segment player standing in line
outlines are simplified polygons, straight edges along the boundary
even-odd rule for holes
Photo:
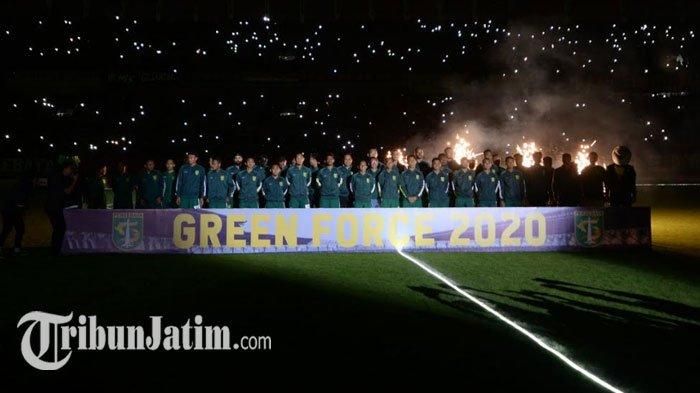
[[[243,156],[239,153],[234,154],[234,163],[230,166],[226,168],[227,175],[235,185],[236,174],[241,171],[241,167],[243,163]],[[239,208],[239,196],[238,191],[234,185],[234,190],[229,199],[229,206],[232,208]]]
[[[543,165],[545,172],[545,178],[547,189],[546,187],[547,195],[547,205],[551,205],[551,206],[555,205],[554,201],[554,197],[552,188],[553,176],[554,175],[553,160],[551,156],[545,156],[543,159]]]
[[[161,182],[160,189],[162,201],[161,206],[163,208],[176,208],[175,199],[175,187],[177,176],[175,169],[175,163],[173,159],[168,159],[165,165],[166,171],[161,173]]]
[[[100,164],[97,169],[95,174],[95,178],[89,181],[86,192],[86,201],[88,209],[106,209],[106,200],[105,189],[108,185],[107,172],[107,166],[103,164]]]
[[[526,169],[523,165],[524,157],[521,153],[517,153],[513,155],[515,162],[515,164],[514,169],[518,171],[522,174]],[[495,154],[494,156],[494,164],[495,162]]]
[[[449,207],[449,189],[450,187],[449,174],[444,171],[443,170],[440,158],[434,158],[432,162],[433,170],[425,178],[426,187],[429,194],[429,207]]]
[[[379,155],[378,150],[377,148],[370,148],[368,152],[368,157],[369,167],[371,170],[371,160],[376,158],[380,170],[382,169],[383,165],[379,159]]]
[[[374,175],[367,171],[368,167],[366,161],[362,160],[359,165],[359,172],[354,174],[352,177],[350,185],[350,191],[353,193],[354,197],[353,207],[358,208],[372,208],[371,201],[372,196],[376,188],[376,183]]]
[[[548,190],[551,185],[551,178],[549,184],[547,181],[546,169],[542,165],[543,153],[538,151],[533,153],[532,157],[534,162],[532,166],[526,170],[524,174],[527,186],[527,197],[529,206],[547,206],[548,196]]]
[[[202,206],[202,199],[206,192],[206,174],[204,169],[201,165],[197,164],[198,157],[196,153],[188,153],[187,158],[187,164],[182,166],[179,171],[176,182],[176,202],[180,207],[185,209],[194,208],[196,209]]]
[[[343,165],[337,168],[339,174],[342,178],[344,184],[340,187],[339,192],[340,207],[349,207],[353,206],[350,199],[351,195],[349,189],[351,180],[354,172],[352,167],[353,159],[351,154],[345,154],[343,158]]]
[[[392,152],[392,156],[391,157],[394,161],[395,167],[398,171],[399,173],[403,172],[406,168],[406,166],[402,164],[399,160],[400,159],[398,158],[403,156],[402,150],[397,148]]]
[[[425,189],[425,183],[422,171],[417,166],[417,158],[413,155],[409,155],[408,160],[408,167],[401,175],[400,190],[404,197],[402,207],[410,207],[417,208],[424,207],[421,198]]]
[[[582,196],[582,202],[583,206],[596,207],[603,207],[604,203],[604,184],[606,173],[605,169],[601,166],[597,165],[598,155],[596,152],[590,152],[588,156],[590,165],[586,166],[581,172]]]
[[[576,164],[572,160],[570,153],[564,153],[562,156],[562,165],[554,170],[554,174],[552,182],[552,190],[556,206],[579,206],[581,197],[581,185]]]
[[[500,177],[500,176],[503,172],[505,170],[501,165],[501,161],[500,157],[498,153],[493,153],[492,155],[492,159],[493,163],[492,170],[494,170],[496,175]]]
[[[499,177],[502,189],[503,199],[505,207],[518,207],[523,206],[523,202],[526,197],[526,185],[522,174],[519,170],[515,169],[516,162],[514,157],[508,156],[506,159],[506,168]]]
[[[245,170],[237,172],[235,185],[239,192],[239,207],[242,208],[255,209],[259,208],[259,192],[262,186],[261,170],[256,165],[254,158],[248,157],[245,162]]]
[[[113,195],[114,193],[113,206],[114,209],[134,209],[133,198],[134,183],[128,172],[128,166],[123,162],[119,162],[117,168],[117,174],[112,183]]]
[[[300,152],[295,155],[295,164],[288,169],[286,176],[286,180],[289,187],[289,192],[290,196],[289,203],[289,208],[310,208],[310,187],[312,180],[312,170],[303,165],[305,158],[303,153]]]
[[[235,188],[233,180],[228,176],[228,172],[221,169],[221,159],[218,157],[212,157],[210,161],[210,169],[207,175],[207,183],[205,196],[209,208],[221,209],[227,207],[226,202],[233,192]]]
[[[616,146],[612,153],[612,158],[614,163],[606,167],[606,190],[609,200],[611,206],[615,207],[620,206],[624,207],[631,206],[636,200],[637,191],[636,190],[636,172],[633,166],[629,164],[631,157],[631,152],[626,146]]]
[[[470,169],[470,160],[464,156],[461,160],[461,169],[453,173],[452,188],[455,195],[455,207],[475,207],[474,198],[474,190],[475,172]]]
[[[319,207],[322,208],[340,208],[339,193],[339,189],[344,183],[343,179],[336,167],[334,165],[335,160],[333,153],[328,153],[326,156],[326,166],[320,169],[318,172],[316,181],[319,187],[320,198]]]
[[[281,209],[285,208],[285,198],[288,192],[288,180],[281,176],[281,168],[279,164],[273,164],[271,168],[271,175],[264,180],[262,186],[262,193],[266,200],[265,208],[274,208]]]
[[[424,156],[425,154],[423,148],[417,146],[414,150],[414,156],[417,162],[417,166],[418,168],[424,176],[428,174],[431,170],[431,166],[426,160],[425,162]]]
[[[285,177],[286,177],[287,170],[289,169],[288,165],[288,161],[286,157],[284,156],[280,156],[278,160],[278,164],[280,169],[280,176]]]
[[[374,157],[370,159],[370,166],[367,172],[374,177],[375,184],[377,183],[378,177],[384,166],[379,160],[378,158]],[[376,208],[380,207],[379,200],[379,193],[376,187],[372,190],[371,203],[371,207]]]
[[[477,167],[475,171],[477,175],[483,171],[484,170],[483,159],[488,159],[491,164],[493,164],[492,157],[492,151],[489,149],[487,149],[483,151],[482,162]]]
[[[459,170],[461,168],[460,164],[456,159],[455,161],[454,153],[454,149],[451,147],[446,147],[444,150],[445,155],[447,160],[447,166],[450,170],[452,172]]]
[[[320,195],[319,194],[319,188],[317,180],[318,171],[320,170],[319,166],[319,162],[316,153],[311,153],[309,158],[309,162],[311,174],[311,183],[308,188],[309,192],[309,200],[311,208],[318,208]]]
[[[161,208],[162,206],[161,186],[162,182],[160,171],[155,170],[155,164],[154,160],[150,159],[145,162],[144,171],[141,175],[138,182],[139,208],[148,209]]]
[[[483,170],[475,176],[474,189],[478,199],[478,207],[497,207],[499,199],[501,199],[500,183],[497,176],[492,169],[492,163],[490,158],[484,158],[481,165]]]
[[[396,166],[395,167],[396,161],[392,158],[387,158],[385,162],[385,166],[378,176],[377,181],[378,192],[380,197],[380,206],[384,208],[399,208],[400,194],[399,190],[401,182],[401,176]]]

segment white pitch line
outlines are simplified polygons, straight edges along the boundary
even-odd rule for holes
[[[599,377],[584,368],[560,352],[548,345],[534,334],[508,318],[458,286],[449,279],[419,260],[403,252],[401,249],[397,248],[399,254],[448,286],[465,297],[527,337],[538,345],[558,358],[567,365],[599,385],[612,392],[618,393],[622,393],[623,391],[613,386]]]

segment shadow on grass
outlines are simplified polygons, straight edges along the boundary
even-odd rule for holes
[[[467,320],[396,305],[389,299],[363,299],[315,285],[313,281],[291,280],[273,269],[261,269],[264,259],[255,264],[237,263],[239,257],[174,256],[163,258],[144,256],[93,256],[54,258],[44,255],[31,256],[0,265],[0,303],[3,313],[0,323],[0,354],[11,381],[45,385],[80,385],[84,387],[121,386],[142,389],[150,384],[177,386],[181,377],[206,384],[223,378],[239,387],[247,381],[263,386],[276,384],[318,386],[330,380],[335,384],[384,382],[400,387],[419,380],[467,382],[473,387],[488,386],[488,390],[510,390],[523,384],[541,391],[590,391],[590,385],[573,372],[558,368],[555,360],[532,349],[529,343],[481,318]],[[271,352],[150,352],[106,351],[74,352],[68,366],[54,373],[42,373],[32,369],[23,361],[18,349],[23,329],[16,329],[17,320],[32,309],[61,314],[96,315],[101,325],[147,325],[149,315],[162,315],[165,323],[180,326],[188,318],[201,313],[205,323],[230,326],[232,340],[243,335],[270,335],[273,348]]]
[[[485,300],[500,312],[513,319],[529,330],[565,348],[565,352],[590,370],[612,383],[633,391],[699,391],[700,385],[696,373],[700,366],[697,350],[700,346],[700,309],[684,304],[648,296],[611,289],[600,288],[541,278],[536,278],[536,282],[542,290],[521,290],[487,291],[465,286],[460,287]],[[443,284],[433,287],[408,287],[413,290],[431,299],[469,314],[480,314],[485,318],[496,319]]]

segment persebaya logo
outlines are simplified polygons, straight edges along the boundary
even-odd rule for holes
[[[144,218],[143,213],[129,212],[123,212],[117,213],[113,213],[112,238],[113,243],[118,249],[127,251],[132,250],[139,250],[144,248],[143,235],[143,228]]]
[[[574,213],[575,229],[575,235],[577,243],[582,246],[589,247],[594,247],[600,244],[603,238],[604,224],[603,210],[587,210],[585,211],[578,211]]]

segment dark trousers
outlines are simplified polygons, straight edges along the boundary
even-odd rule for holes
[[[53,255],[59,255],[61,250],[63,239],[66,229],[66,225],[65,220],[62,209],[58,210],[46,210],[52,227],[51,246],[51,251]]]
[[[22,240],[25,230],[24,218],[23,213],[23,209],[6,209],[2,211],[3,226],[2,231],[0,234],[0,247],[3,246],[7,238],[13,229],[15,230],[14,248],[21,248]]]

